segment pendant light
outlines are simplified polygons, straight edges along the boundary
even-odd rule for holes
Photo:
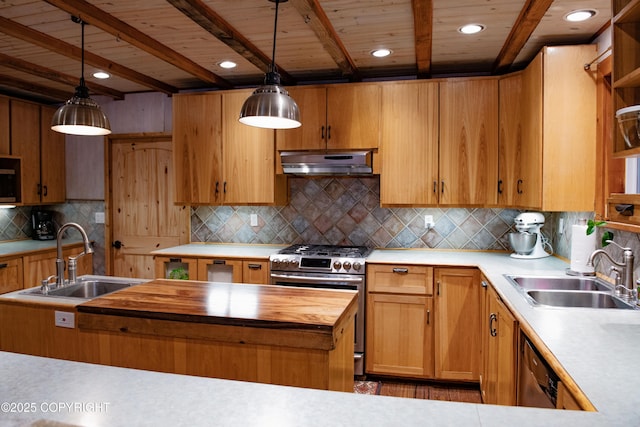
[[[269,69],[264,78],[264,84],[257,88],[252,94],[244,103],[240,112],[239,121],[244,124],[261,128],[280,129],[289,129],[301,126],[299,109],[295,101],[291,98],[286,90],[280,84],[280,77],[275,62],[276,38],[278,11],[278,5],[289,0],[267,0],[276,4],[275,13],[272,59]]]
[[[52,119],[51,129],[60,133],[76,135],[87,135],[91,136],[100,135],[107,135],[111,133],[110,124],[108,119],[96,102],[89,97],[89,92],[84,79],[84,30],[85,22],[79,18],[72,16],[73,22],[80,23],[82,30],[81,44],[82,48],[81,53],[81,76],[79,86],[76,87],[74,96],[56,111]]]

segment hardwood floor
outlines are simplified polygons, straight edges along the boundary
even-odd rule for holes
[[[385,379],[376,380],[369,377],[367,383],[378,382],[377,388],[369,388],[371,394],[387,396],[411,398],[462,402],[473,403],[482,403],[480,391],[478,386],[470,385],[458,385],[435,383],[400,381]]]

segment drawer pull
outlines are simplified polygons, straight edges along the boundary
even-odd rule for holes
[[[429,325],[430,323],[430,311],[431,310],[427,309],[426,314],[426,324]]]
[[[223,260],[215,259],[217,260],[213,260],[213,264],[216,265],[225,265],[227,261]]]
[[[5,268],[7,268],[8,267],[8,263],[0,263],[0,269]]]
[[[496,337],[497,335],[497,331],[493,326],[493,322],[496,321],[497,321],[497,316],[495,313],[491,313],[489,317],[489,328],[490,334],[492,337]]]
[[[261,264],[251,263],[249,265],[248,263],[248,268],[254,270],[259,270],[263,267],[262,266]]]
[[[408,273],[408,268],[403,268],[397,267],[392,269],[393,273],[405,274]]]

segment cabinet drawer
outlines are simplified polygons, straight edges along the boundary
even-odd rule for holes
[[[367,264],[367,288],[369,292],[385,292],[399,294],[408,294],[433,295],[433,267],[412,265]]]
[[[22,261],[21,257],[16,259],[0,261],[0,293],[5,293],[15,291],[23,288],[23,278]]]

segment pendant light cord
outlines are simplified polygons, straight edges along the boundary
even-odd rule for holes
[[[79,83],[83,86],[85,85],[84,78],[84,32],[85,22],[81,19],[80,18],[81,30],[81,83]]]
[[[275,10],[274,29],[273,40],[272,55],[271,70],[269,71],[276,72],[275,56],[276,52],[276,40],[277,32],[278,12],[279,0],[275,0]]]

